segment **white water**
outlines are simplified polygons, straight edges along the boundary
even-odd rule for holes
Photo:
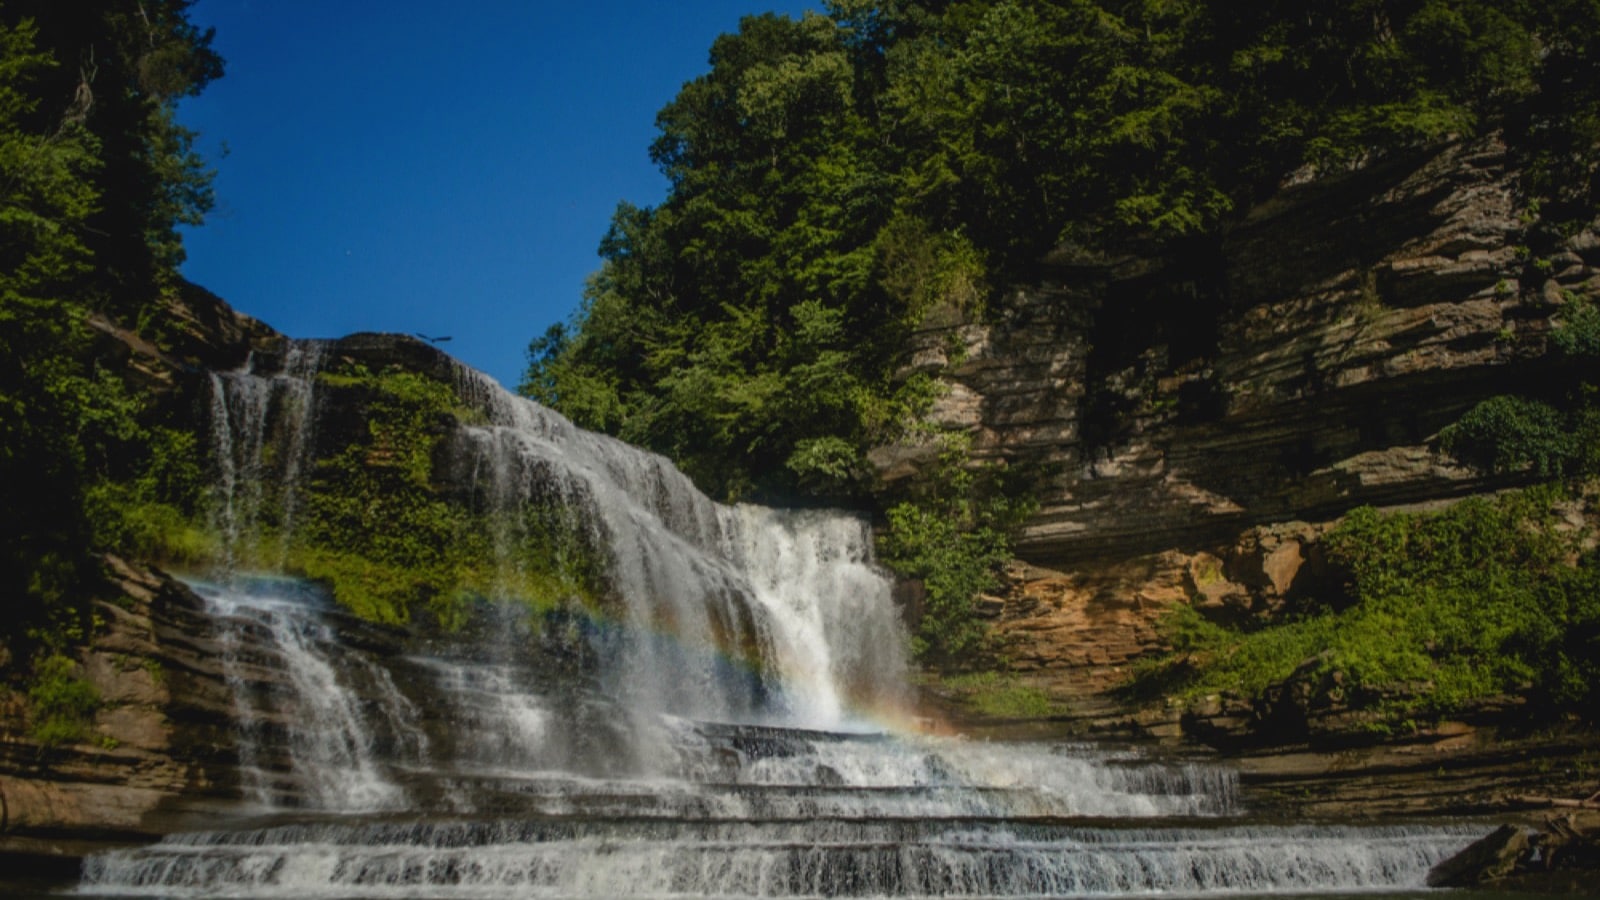
[[[358,654],[341,652],[338,634],[309,607],[304,590],[289,582],[244,584],[194,584],[216,621],[226,679],[234,692],[242,769],[251,799],[269,806],[283,804],[263,761],[269,725],[287,735],[282,743],[290,761],[289,774],[299,781],[297,805],[335,811],[368,811],[401,807],[408,798],[385,774],[375,754],[372,715],[384,716],[390,729],[413,734],[414,705],[399,692],[387,670]],[[350,668],[359,667],[378,700],[371,712],[363,709],[351,682]],[[342,677],[335,663],[347,668]]]
[[[357,828],[318,826],[253,832],[243,842],[228,834],[187,835],[145,853],[96,856],[84,874],[91,883],[115,883],[128,894],[203,896],[214,889],[254,897],[569,897],[1096,896],[1309,892],[1420,888],[1427,869],[1470,836],[1462,830],[1385,828],[1098,829],[1072,826],[981,829],[937,823],[834,823],[675,828],[485,823]]]
[[[210,435],[217,482],[214,487],[212,528],[224,539],[225,569],[231,571],[243,562],[241,553],[257,550],[253,545],[264,514],[275,518],[280,539],[276,559],[253,561],[257,564],[283,565],[299,505],[298,484],[309,462],[308,455],[314,442],[316,377],[322,367],[329,345],[326,341],[290,341],[278,372],[260,372],[253,353],[239,371],[210,373]]]
[[[664,458],[578,428],[560,416],[524,398],[513,396],[479,373],[460,370],[460,392],[488,414],[490,425],[467,429],[477,472],[487,477],[490,512],[514,511],[535,498],[556,496],[568,507],[582,510],[595,541],[607,551],[612,588],[624,606],[627,625],[609,671],[614,689],[632,709],[725,721],[769,721],[816,729],[850,727],[851,709],[896,708],[905,701],[906,639],[891,601],[889,580],[871,562],[871,530],[860,518],[829,512],[797,512],[713,503]]]
[[[595,670],[582,677],[540,665],[534,633],[508,620],[476,643],[400,649],[401,637],[363,632],[305,586],[282,580],[204,585],[238,710],[243,787],[257,804],[316,813],[293,824],[175,835],[151,847],[99,854],[86,861],[80,893],[113,896],[356,898],[1191,895],[1420,890],[1428,868],[1476,838],[1477,830],[1441,826],[1297,827],[1251,823],[1240,808],[1238,779],[1228,768],[1079,745],[987,742],[878,733],[862,710],[896,709],[904,702],[905,641],[862,521],[845,515],[721,506],[703,497],[666,460],[580,429],[464,369],[457,390],[489,423],[466,429],[460,450],[481,508],[499,523],[494,545],[507,589],[516,583],[522,505],[556,499],[604,556],[622,622],[591,624],[578,642]],[[230,528],[245,533],[266,434],[299,443],[286,456],[307,462],[313,396],[246,373],[218,385],[218,445]],[[252,424],[250,416],[299,415],[293,427]]]

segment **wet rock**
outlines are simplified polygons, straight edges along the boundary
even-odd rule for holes
[[[1471,887],[1486,884],[1505,877],[1513,871],[1529,846],[1528,834],[1521,827],[1505,824],[1489,835],[1475,842],[1459,853],[1434,867],[1427,875],[1426,882],[1429,887]]]
[[[816,768],[814,774],[815,781],[818,785],[830,787],[841,787],[846,785],[845,779],[836,769],[820,763]]]

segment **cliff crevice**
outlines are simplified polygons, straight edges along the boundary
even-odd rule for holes
[[[1027,561],[1052,567],[1207,546],[1261,523],[1332,518],[1355,506],[1407,504],[1489,491],[1509,483],[1458,464],[1435,447],[1437,431],[1489,396],[1549,378],[1545,336],[1566,292],[1594,293],[1600,273],[1580,251],[1597,243],[1592,229],[1573,238],[1563,252],[1532,266],[1522,245],[1527,219],[1503,143],[1493,138],[1454,145],[1331,181],[1290,188],[1252,212],[1216,245],[1147,266],[1052,267],[1038,284],[1011,292],[987,322],[935,317],[914,339],[917,363],[940,366],[945,392],[930,414],[932,424],[971,433],[975,458],[1038,472],[1040,509],[1023,531],[1016,550]],[[874,455],[885,481],[909,475],[906,448],[883,448]]]

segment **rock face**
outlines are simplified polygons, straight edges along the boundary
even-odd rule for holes
[[[1435,866],[1428,874],[1426,882],[1429,887],[1471,887],[1497,880],[1511,873],[1529,843],[1527,833],[1517,826],[1505,825],[1469,846],[1458,854]]]
[[[913,368],[934,373],[950,390],[929,416],[936,425],[970,434],[975,457],[1035,475],[1039,508],[1019,537],[1015,552],[1030,565],[1016,571],[997,622],[1015,665],[1027,678],[1096,710],[1133,661],[1161,647],[1154,622],[1174,603],[1191,603],[1215,620],[1238,620],[1270,614],[1325,574],[1316,541],[1331,521],[1358,505],[1387,507],[1442,502],[1512,484],[1459,464],[1436,448],[1438,431],[1490,396],[1564,377],[1545,353],[1548,332],[1566,297],[1600,295],[1600,237],[1592,227],[1540,259],[1523,246],[1528,218],[1502,143],[1489,137],[1284,190],[1214,244],[1177,250],[1163,257],[1082,264],[1065,253],[1045,262],[1037,284],[1013,293],[981,324],[947,310],[932,316],[917,337]],[[928,448],[894,445],[872,454],[884,483],[914,476]]]
[[[24,701],[16,695],[0,697],[7,710],[0,720],[0,853],[77,854],[93,841],[147,838],[173,830],[179,824],[237,796],[237,758],[231,693],[218,669],[219,650],[208,640],[202,601],[181,584],[157,572],[107,557],[108,583],[104,598],[95,603],[95,614],[104,624],[79,659],[84,678],[95,687],[101,701],[87,740],[52,746],[41,745],[30,737]]]
[[[1132,260],[1092,267],[1047,264],[1038,284],[1007,297],[987,323],[970,323],[951,313],[933,316],[917,338],[916,366],[939,372],[949,391],[930,414],[935,424],[969,431],[977,458],[1030,468],[1041,476],[1040,508],[1020,537],[1018,554],[1031,563],[1058,568],[1225,542],[1258,523],[1328,520],[1355,506],[1404,504],[1481,492],[1498,484],[1436,452],[1431,439],[1475,403],[1542,375],[1545,335],[1565,290],[1593,294],[1600,284],[1592,232],[1580,234],[1557,256],[1530,264],[1518,248],[1526,228],[1503,145],[1492,138],[1290,189],[1255,210],[1217,244],[1154,260]],[[873,454],[881,478],[891,481],[914,472],[917,447],[886,447]]]

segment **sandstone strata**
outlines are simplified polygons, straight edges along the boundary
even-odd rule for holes
[[[0,720],[0,853],[77,854],[94,841],[154,838],[238,795],[232,697],[218,669],[219,651],[208,639],[202,603],[190,590],[165,575],[108,557],[108,583],[93,612],[102,625],[78,660],[84,677],[96,690],[101,701],[87,736],[78,742],[46,746],[32,739],[25,700],[14,693],[0,698],[5,714]]]
[[[1295,740],[1331,738],[1360,724],[1351,713],[1306,684],[1289,684],[1265,709],[1236,698],[1217,698],[1195,711],[1133,711],[1115,690],[1138,661],[1163,648],[1157,621],[1175,604],[1190,604],[1215,620],[1236,622],[1272,615],[1327,576],[1317,541],[1333,521],[1353,507],[1437,504],[1515,484],[1459,464],[1437,448],[1438,432],[1487,397],[1573,377],[1552,364],[1546,338],[1568,297],[1600,295],[1600,235],[1594,227],[1536,255],[1526,245],[1529,214],[1502,142],[1492,137],[1388,161],[1354,173],[1287,187],[1214,243],[1151,256],[1096,260],[1066,248],[1043,263],[1037,284],[1013,292],[981,323],[943,309],[917,336],[912,368],[933,373],[949,390],[931,413],[932,424],[969,434],[975,458],[1034,476],[1040,508],[1020,533],[1012,578],[993,600],[1008,659],[1025,680],[1071,702],[1083,723],[1137,734],[1197,738],[1229,746],[1270,731],[1262,717],[1275,717]],[[877,449],[871,457],[887,485],[913,477],[934,451],[926,441]]]
[[[1288,189],[1254,211],[1216,244],[1158,258],[1085,263],[1069,256],[1044,264],[1038,284],[1014,292],[981,324],[947,310],[932,315],[916,339],[912,368],[936,372],[948,391],[931,413],[933,424],[971,434],[975,457],[1036,473],[1041,507],[1022,532],[1017,553],[1031,563],[1059,568],[1226,543],[1251,526],[1291,520],[1326,521],[1355,506],[1405,504],[1482,492],[1504,484],[1458,464],[1436,450],[1436,433],[1484,398],[1550,375],[1544,352],[1547,331],[1566,291],[1593,295],[1600,284],[1600,235],[1584,231],[1547,258],[1528,259],[1525,216],[1502,143],[1488,138]],[[880,448],[870,457],[887,483],[912,476],[933,451],[914,443]]]

